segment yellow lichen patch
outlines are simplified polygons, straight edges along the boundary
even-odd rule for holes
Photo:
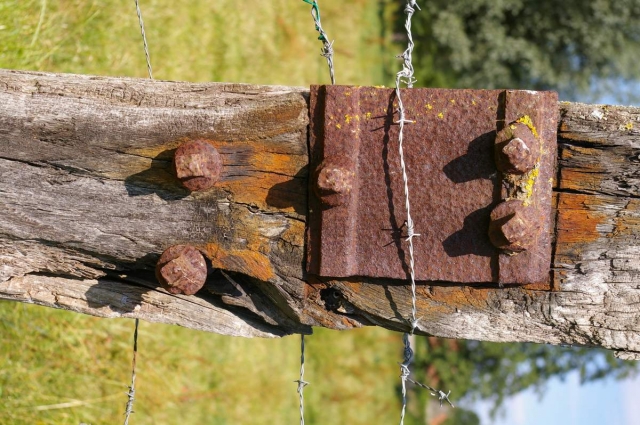
[[[354,117],[348,114],[346,114],[345,117],[345,121],[348,125],[350,123],[353,118]]]
[[[525,193],[525,198],[523,201],[523,205],[528,207],[531,203],[535,183],[539,175],[539,167],[537,166],[527,174],[527,177],[523,187],[524,195]]]
[[[472,105],[475,106],[476,104],[475,100],[472,100]]]
[[[529,115],[524,115],[524,116],[518,119],[517,122],[526,125],[531,131],[536,138],[539,138],[539,135]]]
[[[365,119],[369,120],[370,118],[371,120],[372,114],[371,112],[370,112],[366,112],[365,115]]]
[[[431,110],[433,109],[433,106],[432,105],[428,103],[428,104],[425,105],[426,109]]]
[[[438,118],[443,119],[444,117],[444,115],[441,111],[438,115]]]
[[[456,103],[455,99],[450,99],[450,101],[453,105],[454,104]]]
[[[339,129],[343,128],[342,127],[341,124],[336,124],[336,128]]]
[[[623,127],[627,130],[632,130],[633,128],[633,123],[631,122],[629,122]]]
[[[271,263],[268,257],[261,253],[249,250],[242,250],[232,249],[226,250],[217,243],[208,243],[205,248],[205,253],[211,261],[213,268],[237,272],[245,274],[254,277],[263,281],[268,281],[275,276]]]

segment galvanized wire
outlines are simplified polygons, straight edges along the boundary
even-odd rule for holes
[[[132,372],[131,383],[129,387],[129,391],[127,392],[128,400],[126,405],[124,425],[128,425],[132,413],[134,413],[133,407],[135,399],[136,364],[137,360],[138,344],[138,339],[139,319],[135,318],[135,320],[133,349]],[[143,42],[143,46],[149,78],[149,79],[153,80],[152,70],[147,40],[141,10],[139,6],[139,1],[135,0],[135,6]]]
[[[396,74],[396,86],[395,93],[398,104],[398,110],[399,118],[396,122],[399,126],[398,146],[404,189],[406,214],[407,240],[409,244],[409,266],[412,294],[412,308],[409,323],[411,327],[411,334],[415,331],[418,321],[417,317],[416,298],[415,264],[413,238],[420,235],[415,232],[414,223],[411,216],[410,207],[410,199],[407,168],[404,158],[403,143],[403,132],[405,124],[409,124],[415,122],[407,119],[401,95],[401,84],[405,84],[408,88],[412,88],[415,82],[414,73],[414,69],[412,63],[412,55],[414,44],[411,29],[411,20],[416,8],[419,10],[415,0],[408,0],[405,9],[407,17],[405,25],[408,39],[408,47],[399,58],[403,59],[403,69]]]
[[[411,21],[415,11],[420,9],[415,0],[407,0],[404,10],[406,17],[405,25],[408,41],[407,49],[398,57],[403,60],[402,69],[396,75],[395,97],[397,98],[399,119],[395,122],[399,125],[398,148],[404,188],[406,216],[407,240],[409,247],[409,270],[411,285],[412,306],[408,323],[411,330],[403,335],[404,352],[403,361],[400,365],[401,373],[402,408],[401,412],[400,425],[404,425],[407,403],[407,381],[431,391],[431,395],[438,396],[441,406],[444,400],[453,406],[449,399],[449,394],[432,388],[427,385],[419,383],[410,378],[410,366],[414,353],[411,347],[411,337],[414,333],[418,325],[415,268],[415,262],[413,238],[420,235],[415,232],[415,226],[411,214],[407,167],[404,159],[403,140],[404,125],[415,122],[407,118],[401,94],[401,85],[405,84],[407,88],[412,88],[416,80],[414,76],[414,68],[412,62],[412,55],[414,47],[414,43],[411,28]]]
[[[331,83],[335,85],[335,79],[333,57],[334,53],[333,46],[334,41],[329,42],[328,36],[322,27],[321,22],[319,6],[316,0],[302,0],[306,3],[312,6],[311,12],[315,25],[316,30],[320,34],[318,38],[323,44],[321,51],[321,56],[325,57],[329,68]]]
[[[143,44],[146,61],[149,78],[153,80],[152,71],[150,57],[146,35],[142,15],[141,9],[140,9],[138,0],[135,0],[135,5],[138,18],[139,22],[140,29],[143,41]]]
[[[135,399],[135,390],[136,370],[136,366],[138,346],[138,335],[139,319],[135,319],[134,338],[133,354],[132,367],[132,373],[131,384],[127,393],[128,399],[125,412],[125,418],[124,425],[128,425],[131,414],[135,412],[133,410],[133,406]]]
[[[316,0],[302,0],[306,3],[312,5],[311,14],[313,18],[316,30],[319,34],[318,38],[323,44],[320,55],[326,58],[330,74],[331,84],[335,84],[335,76],[333,58],[334,53],[333,48],[333,41],[329,42],[328,36],[322,27],[319,6]],[[300,425],[304,425],[304,389],[309,383],[304,380],[305,354],[305,335],[301,333],[301,359],[300,376],[298,380],[294,381],[298,383],[297,391],[299,395]]]
[[[300,376],[298,380],[293,381],[298,383],[298,387],[297,391],[299,395],[300,419],[300,425],[304,425],[304,397],[303,390],[309,383],[304,380],[305,354],[305,335],[301,333],[301,359]]]

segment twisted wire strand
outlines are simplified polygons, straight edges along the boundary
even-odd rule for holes
[[[334,53],[333,46],[334,41],[329,42],[329,39],[321,24],[320,12],[318,3],[314,0],[302,0],[306,3],[312,6],[311,12],[315,25],[316,30],[319,34],[318,38],[323,44],[321,51],[321,56],[325,57],[329,68],[331,83],[335,85],[335,78],[333,57]]]
[[[304,397],[303,390],[309,383],[304,380],[305,353],[305,335],[301,333],[301,359],[300,376],[298,380],[294,381],[298,383],[298,387],[297,391],[299,395],[300,417],[300,425],[304,425]]]
[[[134,340],[132,364],[132,372],[131,383],[127,391],[128,400],[126,405],[124,425],[128,425],[132,413],[134,413],[133,407],[135,400],[135,395],[136,367],[138,348],[138,339],[139,319],[136,318],[134,328]],[[153,80],[152,70],[147,40],[141,11],[138,0],[135,0],[135,6],[140,28],[141,34],[143,41],[143,45],[149,79]]]
[[[139,320],[135,318],[134,339],[133,353],[132,366],[132,372],[131,383],[129,387],[129,391],[127,392],[128,400],[126,405],[124,425],[128,425],[131,414],[134,413],[133,408],[135,397],[136,366],[138,346],[138,334]]]
[[[412,60],[412,55],[414,47],[414,43],[411,30],[411,20],[416,8],[420,10],[415,0],[408,0],[404,11],[407,16],[405,24],[408,40],[408,48],[399,56],[403,61],[402,69],[396,75],[396,83],[395,94],[398,104],[398,110],[399,118],[396,122],[399,126],[398,147],[404,188],[405,200],[407,236],[406,240],[409,242],[409,263],[412,294],[412,308],[409,322],[412,335],[418,325],[416,301],[415,264],[413,238],[420,235],[416,233],[414,223],[411,217],[407,167],[404,159],[403,138],[403,132],[405,124],[409,124],[415,122],[407,119],[401,94],[401,85],[405,84],[408,88],[412,88],[415,81]]]
[[[141,10],[139,6],[139,1],[135,0],[136,13],[137,13],[140,29],[143,41],[143,44],[147,67],[149,78],[153,80],[151,63],[147,40]]]
[[[328,36],[322,27],[319,6],[316,0],[302,0],[306,3],[312,5],[311,14],[314,21],[316,31],[320,34],[318,38],[323,44],[321,51],[321,56],[325,57],[329,69],[331,84],[335,84],[335,77],[333,57],[334,53],[333,46],[334,41],[329,42]],[[304,380],[305,354],[305,335],[301,333],[301,359],[300,376],[298,380],[294,381],[298,383],[297,391],[299,395],[300,419],[300,425],[304,425],[304,389],[309,383]]]
[[[402,68],[396,75],[395,95],[398,103],[398,119],[395,123],[399,125],[398,147],[404,190],[405,200],[407,236],[409,255],[409,271],[411,283],[412,306],[409,319],[410,331],[403,334],[404,353],[403,361],[400,365],[401,390],[402,394],[402,405],[400,425],[404,425],[407,403],[407,381],[430,391],[432,396],[438,396],[441,405],[446,401],[452,408],[453,405],[449,399],[450,392],[446,393],[416,381],[410,378],[410,366],[414,355],[410,339],[418,326],[415,269],[415,262],[413,238],[421,235],[415,232],[415,226],[411,214],[407,167],[404,159],[403,134],[405,124],[415,123],[407,118],[401,94],[401,85],[405,84],[407,88],[412,88],[416,80],[414,76],[414,68],[412,62],[412,55],[414,47],[414,43],[411,28],[411,21],[415,11],[420,9],[415,0],[407,0],[404,10],[406,17],[405,25],[408,41],[407,49],[397,57],[403,60]]]

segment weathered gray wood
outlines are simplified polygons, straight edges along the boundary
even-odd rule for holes
[[[303,257],[307,186],[307,91],[301,88],[264,87],[236,84],[197,84],[0,71],[0,298],[41,304],[95,315],[137,317],[221,333],[248,336],[273,336],[310,331],[309,325],[343,328],[373,324],[404,331],[410,304],[410,290],[404,281],[327,280],[303,276]],[[441,336],[499,341],[526,341],[600,346],[618,351],[621,357],[634,358],[640,351],[640,183],[640,109],[560,103],[556,241],[552,285],[504,288],[442,284],[418,285],[420,332]],[[229,279],[213,271],[205,290],[193,297],[173,297],[157,287],[152,270],[160,251],[176,243],[192,243],[205,252],[214,267],[228,271]],[[188,194],[174,182],[169,165],[173,148],[189,138],[208,138],[222,153],[225,165],[221,184],[206,193]]]
[[[303,89],[226,84],[192,84],[1,71],[0,76],[0,185],[2,216],[0,223],[0,286],[3,297],[101,315],[103,311],[94,305],[108,304],[125,315],[244,336],[309,332],[309,327],[300,323],[303,295],[302,271],[304,218],[306,213],[307,103]],[[176,243],[191,243],[207,253],[214,266],[255,278],[240,280],[256,298],[251,304],[252,312],[239,307],[236,321],[229,321],[229,312],[219,309],[227,298],[234,307],[239,304],[235,297],[216,296],[210,309],[189,311],[196,297],[182,299],[170,296],[157,287],[153,273],[154,264],[162,250]],[[211,139],[222,155],[225,166],[221,183],[213,190],[192,195],[180,187],[170,172],[172,153],[180,143],[193,137]],[[34,298],[30,293],[39,281],[52,294]],[[209,285],[216,292],[221,275],[214,274]],[[158,313],[152,305],[172,305]],[[137,300],[142,308],[131,310],[131,300]],[[144,300],[139,295],[141,282],[146,287]],[[93,288],[80,297],[78,288]]]

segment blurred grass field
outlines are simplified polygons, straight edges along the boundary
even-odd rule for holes
[[[219,336],[166,325],[141,323],[136,401],[131,424],[289,424],[298,422],[296,383],[299,366],[299,338],[295,336],[277,340],[251,340]],[[0,424],[113,424],[122,422],[130,374],[133,320],[107,320],[28,305],[0,301]],[[266,84],[304,85],[329,82],[325,61],[319,54],[321,45],[314,30],[309,5],[297,0],[180,0],[141,0],[155,79],[239,82]],[[146,77],[146,67],[133,0],[0,0],[0,68],[119,76]],[[397,362],[401,359],[401,336],[377,328],[343,332],[318,329],[308,340],[306,379],[312,383],[305,391],[307,424],[364,424],[397,422],[400,409]],[[398,66],[393,56],[402,49],[391,45],[390,25],[395,7],[390,1],[358,0],[321,2],[323,27],[335,41],[337,83],[367,85],[392,84],[387,71]]]

